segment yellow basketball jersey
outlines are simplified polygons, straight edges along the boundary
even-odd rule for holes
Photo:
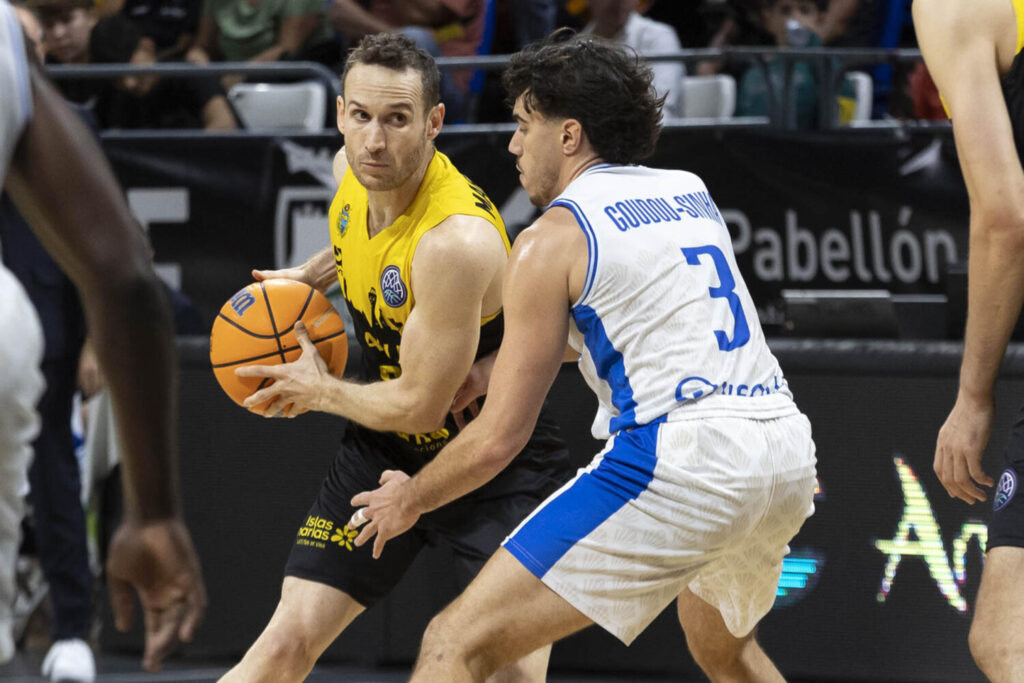
[[[362,375],[365,380],[389,380],[401,376],[401,333],[414,306],[412,260],[421,237],[452,215],[478,216],[489,222],[499,234],[508,252],[510,245],[504,224],[497,210],[483,191],[460,173],[444,154],[435,151],[416,196],[402,215],[371,239],[368,233],[368,193],[348,168],[329,210],[331,238],[341,289],[353,319],[355,333],[362,349]],[[500,345],[502,322],[500,313],[482,320],[478,355],[484,355]],[[448,440],[450,430],[444,429],[429,435],[398,435],[418,452],[436,451]]]

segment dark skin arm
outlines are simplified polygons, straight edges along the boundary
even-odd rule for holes
[[[111,392],[123,455],[125,521],[112,542],[108,567],[112,600],[118,627],[128,628],[134,603],[130,585],[138,590],[145,610],[147,639],[144,665],[153,671],[178,641],[190,639],[205,609],[205,592],[191,540],[182,522],[177,487],[176,411],[174,385],[177,372],[169,305],[150,264],[149,244],[129,212],[116,181],[93,137],[33,63],[30,75],[34,112],[18,144],[4,185],[40,240],[78,288],[84,306],[91,337]]]

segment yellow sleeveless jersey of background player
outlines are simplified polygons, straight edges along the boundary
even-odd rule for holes
[[[508,252],[510,245],[504,224],[497,210],[482,190],[459,172],[444,154],[435,151],[418,192],[409,207],[393,224],[369,239],[367,221],[368,195],[351,170],[347,170],[329,211],[332,244],[342,292],[353,319],[355,333],[362,349],[361,375],[367,381],[393,379],[401,375],[401,333],[414,305],[412,263],[416,248],[423,235],[452,215],[469,215],[486,219],[498,231]],[[478,357],[500,346],[503,323],[500,313],[482,320]],[[434,451],[447,441],[449,430],[445,429],[430,435],[400,435],[406,440]]]

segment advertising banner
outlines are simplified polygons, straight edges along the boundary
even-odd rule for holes
[[[949,133],[837,131],[811,135],[762,130],[689,130],[667,129],[649,165],[689,170],[701,176],[709,189],[708,199],[728,224],[740,268],[766,322],[771,322],[781,289],[884,289],[897,293],[943,293],[946,264],[964,260],[967,248],[967,199]],[[331,162],[342,141],[338,134],[294,137],[230,136],[149,138],[107,135],[103,142],[138,219],[149,230],[163,275],[191,296],[208,319],[229,296],[250,281],[250,269],[292,266],[329,242],[326,214],[335,190]],[[442,134],[437,144],[463,172],[483,188],[500,209],[513,235],[539,215],[518,185],[513,159],[507,151],[507,133]],[[618,219],[628,222],[649,220],[641,202],[626,202]]]

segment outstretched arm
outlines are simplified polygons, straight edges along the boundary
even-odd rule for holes
[[[951,115],[956,143],[970,201],[970,232],[968,313],[959,391],[955,405],[938,436],[934,468],[949,494],[970,503],[985,499],[985,493],[974,484],[992,485],[992,479],[981,469],[981,457],[989,438],[994,406],[994,387],[998,369],[1024,298],[1024,177],[999,79],[999,57],[1008,36],[1012,53],[1014,37],[1005,34],[1015,26],[1012,5],[1001,2],[960,3],[955,0],[915,0],[914,17],[925,60]]]
[[[84,305],[90,332],[111,392],[122,446],[126,519],[110,548],[109,575],[118,627],[127,627],[133,600],[128,584],[138,589],[146,612],[147,643],[144,665],[153,670],[179,639],[189,640],[205,608],[205,594],[195,552],[182,522],[177,487],[177,458],[175,393],[176,363],[169,305],[151,266],[149,244],[130,214],[111,171],[92,136],[34,65],[30,77],[35,112],[18,145],[5,186],[45,247],[75,283]]]
[[[496,476],[527,443],[546,396],[562,362],[568,337],[573,268],[581,261],[586,266],[586,246],[582,233],[575,225],[559,224],[556,219],[542,217],[538,225],[517,237],[504,285],[505,335],[491,375],[489,397],[478,417],[411,480],[398,473],[386,472],[379,490],[357,494],[352,501],[353,506],[367,506],[362,513],[369,522],[356,541],[360,545],[375,535],[374,556],[379,557],[386,541],[410,528],[420,516],[474,490]]]

